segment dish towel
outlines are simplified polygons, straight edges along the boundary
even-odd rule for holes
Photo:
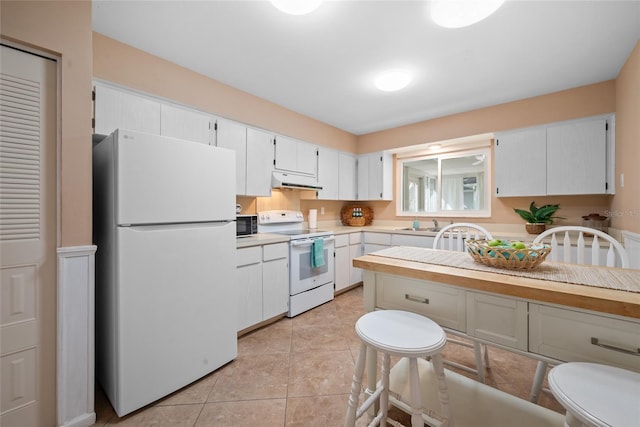
[[[324,239],[315,239],[311,246],[311,267],[314,268],[323,266],[325,264],[324,255]]]

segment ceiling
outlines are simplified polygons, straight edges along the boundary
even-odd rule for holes
[[[287,15],[273,7],[270,2],[239,0],[161,1],[93,0],[93,29],[97,32],[165,59],[236,88],[349,132],[358,135],[497,104],[608,80],[615,79],[640,36],[640,1],[539,1],[507,0],[500,9],[486,20],[466,28],[448,29],[437,27],[428,16],[429,1],[366,1],[358,0],[326,1],[313,13],[303,16]],[[398,92],[381,92],[372,85],[376,72],[403,66],[413,71],[414,79],[408,87]]]

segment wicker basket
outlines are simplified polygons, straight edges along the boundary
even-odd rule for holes
[[[544,261],[551,250],[550,246],[542,244],[530,245],[524,249],[517,249],[505,246],[489,246],[487,240],[466,240],[466,244],[468,252],[475,261],[493,267],[509,269],[535,269]]]
[[[367,206],[353,205],[350,205],[342,207],[341,212],[341,221],[343,225],[348,226],[355,226],[359,227],[367,225],[371,225],[373,218],[373,209]],[[362,217],[353,217],[353,212],[356,207],[360,209],[363,215]]]

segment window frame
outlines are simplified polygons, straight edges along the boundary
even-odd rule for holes
[[[403,217],[470,218],[486,218],[491,217],[492,188],[492,173],[491,140],[484,143],[478,143],[460,148],[453,147],[435,152],[427,152],[423,149],[419,151],[398,153],[395,160],[396,174],[396,186],[395,190],[396,206],[396,216]],[[476,156],[477,155],[484,155],[484,208],[476,210],[442,210],[442,161],[444,160],[462,157]],[[410,212],[403,211],[403,197],[404,163],[410,161],[437,159],[438,164],[436,181],[437,195],[437,211],[431,212],[424,211]]]

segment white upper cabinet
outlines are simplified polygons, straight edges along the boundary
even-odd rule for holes
[[[608,115],[587,118],[497,134],[494,150],[495,162],[494,171],[495,189],[497,197],[520,196],[606,194],[614,194],[614,116]]]
[[[117,129],[127,129],[157,135],[165,136],[208,144],[212,143],[214,133],[213,126],[214,118],[209,114],[175,104],[158,100],[130,91],[103,84],[96,83],[94,89],[95,93],[94,114],[94,134],[108,135]]]
[[[105,85],[96,84],[94,88],[95,93],[94,114],[94,134],[108,135],[120,128],[160,135],[161,129],[161,103],[134,93],[116,89]]]
[[[317,192],[317,198],[325,200],[337,200],[339,197],[339,173],[337,169],[340,154],[338,151],[323,147],[318,147],[318,182],[322,189]]]
[[[552,195],[583,194],[604,194],[608,192],[607,183],[607,138],[608,124],[605,118],[583,121],[562,125],[551,126],[547,128],[547,194]]]
[[[318,150],[317,146],[302,141],[287,137],[278,135],[275,141],[275,159],[274,168],[280,170],[314,176],[317,176],[318,158]]]
[[[212,116],[201,112],[177,106],[161,103],[161,122],[160,135],[208,144],[212,144],[213,126],[214,120]]]
[[[494,159],[495,163],[494,174],[496,196],[521,196],[528,195],[533,196],[546,194],[547,177],[546,170],[547,165],[546,142],[546,128],[533,128],[503,133],[496,137],[494,149]]]
[[[339,152],[339,185],[338,200],[356,200],[357,195],[356,174],[356,157],[350,154]]]
[[[233,149],[236,153],[236,195],[246,195],[247,159],[247,129],[246,125],[225,119],[218,119],[216,125],[216,145],[222,148]]]
[[[357,165],[357,187],[358,189],[357,200],[392,200],[393,196],[392,154],[385,152],[374,153],[358,156]]]
[[[274,135],[268,132],[248,127],[247,132],[246,178],[246,195],[255,196],[271,196],[271,177],[273,170],[273,161],[274,157],[273,146]]]

